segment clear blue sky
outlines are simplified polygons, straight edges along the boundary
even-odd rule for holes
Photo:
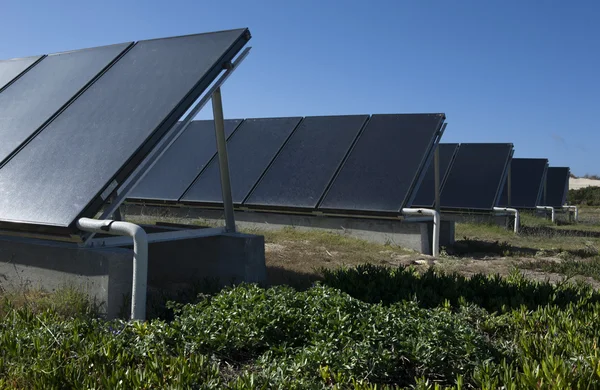
[[[0,26],[0,58],[4,59],[135,40],[243,27],[249,27],[253,35],[251,55],[224,87],[224,107],[227,118],[368,113],[446,112],[448,124],[443,142],[514,142],[516,157],[548,157],[552,166],[570,166],[574,174],[600,173],[600,132],[596,121],[600,113],[600,1],[426,1],[191,1],[40,1],[0,0],[2,19]],[[200,117],[210,117],[210,112],[203,112]]]

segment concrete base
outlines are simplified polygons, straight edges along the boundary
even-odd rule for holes
[[[249,230],[275,230],[291,227],[302,230],[318,230],[334,232],[369,241],[383,244],[396,245],[430,255],[432,254],[432,239],[433,223],[429,221],[410,222],[406,220],[359,218],[274,213],[242,211],[235,211],[236,224],[240,229]],[[125,218],[138,216],[162,218],[166,217],[184,220],[199,220],[211,225],[224,226],[224,216],[222,210],[179,207],[127,205],[122,207],[122,212]],[[454,222],[446,221],[441,224],[440,241],[440,246],[447,246],[454,243]]]
[[[21,291],[25,289],[40,289],[51,292],[62,287],[73,287],[87,294],[98,303],[102,303],[102,312],[110,319],[124,314],[128,315],[132,284],[132,266],[133,250],[129,248],[81,248],[74,244],[10,237],[0,237],[0,287],[4,290]],[[169,293],[175,293],[193,286],[204,279],[217,279],[220,284],[247,282],[261,283],[266,281],[266,271],[263,236],[243,234],[225,234],[215,236],[154,243],[149,244],[148,290]]]

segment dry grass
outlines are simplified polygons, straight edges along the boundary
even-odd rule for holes
[[[269,284],[288,284],[301,288],[308,286],[321,277],[321,270],[368,263],[395,267],[411,265],[424,270],[432,266],[447,272],[456,272],[468,276],[479,273],[507,275],[516,267],[532,279],[556,282],[563,280],[567,272],[565,267],[548,267],[553,263],[600,260],[600,208],[582,207],[580,211],[580,224],[567,224],[565,215],[560,216],[562,222],[555,226],[550,220],[526,213],[522,214],[523,233],[515,236],[511,231],[495,225],[464,223],[456,225],[456,246],[449,248],[437,259],[395,246],[378,244],[335,233],[323,231],[308,231],[289,227],[279,230],[241,230],[247,233],[264,235],[268,280]],[[152,223],[157,219],[172,223],[184,223],[211,226],[209,222],[202,220],[170,218],[166,216],[147,216],[130,218],[135,223]],[[600,287],[593,274],[585,271],[591,267],[569,267],[569,276]],[[573,274],[575,268],[581,275]]]

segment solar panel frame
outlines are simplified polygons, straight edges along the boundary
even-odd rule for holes
[[[314,211],[322,199],[349,153],[357,139],[370,119],[370,115],[335,115],[331,116],[306,116],[282,147],[278,155],[273,159],[272,163],[265,171],[258,182],[243,202],[243,207],[254,210],[282,210],[288,212],[299,212],[304,213]],[[315,137],[307,137],[317,129],[321,130],[329,126],[341,125],[343,121],[357,122],[352,124],[350,130],[346,127],[341,131],[350,131],[347,146],[340,148],[341,156],[337,162],[332,162],[334,165],[330,175],[324,177],[322,183],[317,183],[319,188],[313,188],[318,195],[313,202],[305,199],[301,202],[292,201],[293,205],[282,202],[267,202],[255,199],[256,195],[264,186],[270,184],[266,180],[276,181],[267,175],[277,175],[276,170],[285,169],[290,163],[284,159],[297,157],[298,151],[310,146],[310,142],[314,141]],[[314,183],[297,183],[298,186],[314,186]],[[341,127],[336,127],[332,134],[338,133]],[[320,137],[317,143],[327,145]],[[311,175],[303,169],[301,175]],[[337,123],[323,123],[328,121]],[[289,187],[284,190],[289,192]],[[307,139],[309,145],[305,145]],[[293,177],[291,181],[297,181]],[[306,197],[306,193],[300,195]],[[306,163],[305,159],[301,164]],[[326,163],[324,160],[319,163]],[[346,126],[351,126],[347,122]],[[307,167],[309,172],[311,167]],[[280,192],[277,196],[281,196]]]
[[[245,119],[243,124],[239,126],[235,133],[230,138],[227,143],[228,151],[230,176],[232,191],[232,197],[234,205],[241,205],[252,191],[276,158],[303,120],[303,117],[280,117],[276,118],[249,118]],[[289,131],[289,134],[283,134],[281,139],[275,141],[270,158],[266,155],[262,157],[269,161],[264,166],[264,168],[256,167],[259,170],[258,175],[252,175],[257,178],[251,182],[251,186],[243,186],[244,190],[240,189],[243,184],[236,184],[236,171],[240,169],[238,164],[242,163],[238,160],[241,154],[236,154],[233,148],[238,148],[238,142],[244,142],[238,140],[248,136],[251,126],[260,126],[262,121],[272,122],[257,131],[268,131],[270,126],[274,125],[279,127],[279,131]],[[200,180],[220,180],[219,162],[216,153],[196,177],[194,181],[180,198],[180,203],[190,205],[219,206],[223,204],[222,199],[219,201],[214,199],[201,199],[196,195],[192,195],[194,189],[198,184]],[[221,194],[220,181],[216,186],[219,194]],[[244,194],[236,197],[238,191]],[[245,176],[249,175],[249,172],[244,172]],[[208,174],[214,175],[207,179]]]
[[[0,93],[7,88],[13,83],[20,77],[42,60],[46,56],[43,55],[39,56],[32,56],[28,57],[16,58],[5,60],[0,60],[0,65],[10,63],[15,63],[18,61],[23,61],[25,62],[24,66],[20,66],[17,70],[8,70],[8,74],[4,75],[3,72],[0,72]]]
[[[455,157],[454,161],[445,181],[444,186],[440,194],[440,209],[444,211],[455,211],[460,212],[465,211],[482,212],[493,211],[493,208],[497,206],[499,198],[507,179],[508,173],[508,168],[510,165],[514,151],[514,145],[511,143],[462,143]],[[503,161],[503,168],[493,198],[490,203],[489,207],[467,205],[463,206],[456,205],[456,202],[450,202],[444,198],[452,195],[456,198],[456,194],[447,191],[456,191],[456,189],[448,186],[448,182],[452,179],[452,175],[459,175],[464,174],[458,169],[466,169],[472,167],[459,167],[456,163],[461,156],[461,152],[464,154],[469,153],[469,148],[475,147],[484,145],[487,146],[500,148],[505,147],[508,149],[505,159]],[[501,149],[500,151],[501,153],[504,153]],[[503,154],[500,156],[505,158]],[[458,180],[463,182],[465,180]]]
[[[548,166],[548,160],[541,158],[513,158],[511,162],[511,205],[508,204],[507,183],[506,181],[498,202],[499,207],[511,207],[519,209],[534,209],[539,205],[542,198],[544,185]],[[529,199],[524,202],[522,198],[530,198],[529,193],[523,193],[529,189],[521,189],[520,180],[538,182],[535,199],[532,203]],[[525,174],[535,174],[535,177],[524,177]]]
[[[546,178],[546,197],[543,202],[542,206],[548,206],[558,208],[562,208],[566,203],[569,186],[570,168],[568,167],[548,167]],[[563,179],[565,183],[562,183]]]
[[[435,189],[434,164],[433,160],[427,169],[423,180],[431,181],[427,185],[427,187],[423,187],[423,183],[421,183],[416,191],[413,191],[416,193],[415,197],[411,203],[411,207],[424,208],[433,208],[435,205]],[[439,143],[438,146],[440,149],[439,174],[440,180],[439,187],[440,195],[441,193],[445,182],[451,169],[452,165],[460,147],[460,143]],[[432,202],[427,202],[426,198],[430,197]],[[431,191],[425,195],[422,191]]]
[[[77,214],[69,223],[58,223],[38,221],[26,221],[19,219],[3,218],[0,222],[0,229],[16,231],[25,231],[48,235],[77,235],[79,232],[74,223],[83,216],[93,217],[108,200],[110,195],[122,184],[127,177],[154,147],[158,141],[168,133],[177,122],[223,70],[225,65],[235,57],[251,38],[249,29],[238,29],[177,37],[161,38],[137,42],[128,53],[141,42],[149,42],[161,40],[190,37],[220,33],[240,33],[237,37],[214,64],[194,85],[189,87],[189,92],[174,107],[169,114],[165,116],[157,127],[152,130],[150,134],[140,146],[135,149],[128,159],[112,176],[95,195]],[[109,68],[109,70],[113,68],[118,61]]]
[[[364,127],[351,148],[336,175],[333,179],[317,208],[318,212],[334,215],[338,215],[385,216],[391,216],[398,217],[402,209],[407,207],[415,187],[422,178],[424,174],[425,167],[430,160],[433,152],[437,146],[443,133],[444,123],[446,116],[442,113],[436,113],[434,114],[374,114]],[[369,125],[378,126],[373,120],[386,117],[391,118],[415,119],[420,117],[434,120],[436,119],[435,129],[429,139],[428,137],[425,153],[421,156],[417,165],[415,175],[410,179],[403,199],[397,202],[398,207],[385,209],[381,208],[377,209],[369,206],[365,207],[348,207],[327,205],[329,196],[336,191],[335,187],[336,183],[345,172],[346,167],[355,168],[348,164],[358,164],[351,159],[359,157],[354,157],[353,153],[358,149],[361,154],[362,142],[368,143],[372,140],[361,141],[367,137],[373,137],[378,138],[377,129],[371,131],[374,135],[369,134]],[[410,131],[405,129],[406,132]]]

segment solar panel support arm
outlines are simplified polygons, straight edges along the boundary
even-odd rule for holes
[[[493,210],[499,212],[504,212],[513,214],[515,218],[514,223],[514,233],[517,234],[519,233],[520,223],[520,214],[518,210],[514,208],[494,207]]]
[[[435,258],[439,256],[439,248],[440,226],[440,215],[437,211],[433,209],[417,208],[404,208],[400,211],[405,215],[427,215],[432,216],[433,220],[433,226],[432,249],[432,254]]]
[[[228,157],[224,127],[224,119],[222,103],[221,91],[218,87],[214,92],[212,96],[213,113],[216,139],[218,155],[222,194],[222,198],[224,206],[225,226],[227,232],[232,233],[236,231],[235,220],[231,189],[230,174],[228,162]]]
[[[99,220],[87,218],[80,218],[77,222],[77,226],[80,230],[92,233],[100,233],[131,237],[133,240],[133,270],[132,287],[131,320],[145,320],[146,312],[147,279],[148,265],[148,241],[146,233],[140,226],[127,222],[108,220]]]
[[[438,143],[435,149],[434,156],[434,187],[435,205],[435,209],[438,214],[440,213],[440,180],[439,157],[439,151],[440,147]]]
[[[551,220],[554,224],[556,219],[555,216],[556,215],[555,208],[550,206],[537,206],[536,208],[539,210],[551,211]]]
[[[572,206],[566,205],[562,207],[564,208],[562,209],[569,211],[567,212],[571,212],[572,210],[574,217],[574,221],[577,222],[579,221],[578,216],[578,207],[576,206]]]

